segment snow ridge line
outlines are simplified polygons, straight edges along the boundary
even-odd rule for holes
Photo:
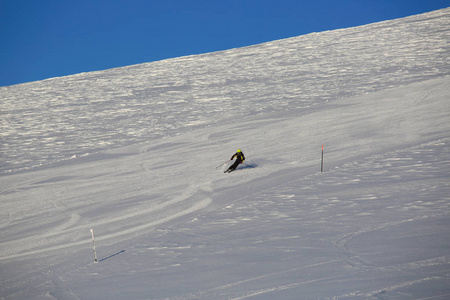
[[[357,291],[333,297],[334,298],[325,298],[330,299],[336,300],[341,299],[346,299],[356,297],[359,299],[361,297],[373,297],[378,298],[387,292],[391,292],[401,288],[419,283],[421,283],[432,280],[438,279],[442,279],[444,277],[436,276],[432,276],[430,277],[422,278],[414,280],[411,280],[400,283],[381,289],[368,292]],[[437,297],[421,298],[419,299],[433,299]],[[448,294],[441,296],[447,296]]]
[[[337,260],[332,260],[308,265],[290,269],[285,271],[272,273],[267,274],[227,284],[206,290],[201,292],[201,296],[207,296],[212,294],[216,295],[216,292],[229,289],[237,286],[263,279],[265,279],[283,274],[297,272],[301,270],[325,265],[334,263],[342,261],[340,259],[335,259]],[[302,282],[300,283],[293,283],[286,286],[270,288],[262,290],[256,291],[250,295],[240,296],[240,298],[233,298],[233,300],[242,299],[267,292],[279,290],[287,289],[293,285],[298,285],[306,282]],[[194,295],[184,299],[197,299],[199,295]]]
[[[305,281],[292,283],[290,284],[279,286],[263,289],[257,290],[236,298],[232,298],[231,300],[240,300],[248,298],[250,298],[263,294],[267,293],[280,291],[289,289],[297,287],[306,284],[310,283],[314,283],[331,280],[334,279],[342,278],[344,276],[342,275],[337,275],[333,276],[321,278]]]
[[[72,214],[69,221],[55,228],[48,232],[37,235],[29,236],[14,240],[0,243],[3,254],[14,253],[14,249],[16,249],[18,244],[25,245],[27,244],[32,245],[39,245],[43,239],[51,238],[54,244],[59,242],[56,239],[63,237],[69,233],[73,233],[75,231],[81,231],[88,226],[94,228],[99,225],[114,224],[114,223],[128,219],[134,219],[139,216],[143,215],[147,215],[151,213],[160,212],[170,208],[194,196],[196,192],[193,187],[191,189],[175,197],[171,200],[163,202],[146,209],[141,209],[137,212],[133,212],[132,214],[127,213],[123,215],[105,220],[91,222],[87,225],[83,224],[76,227],[76,223],[80,220],[80,216],[76,214]],[[73,228],[68,226],[73,225]],[[64,243],[64,240],[59,241]]]
[[[162,224],[204,208],[208,206],[212,202],[212,198],[206,198],[196,203],[187,209],[155,221],[149,223],[134,227],[121,231],[102,236],[96,237],[96,241],[101,241],[125,235],[150,228],[154,226]],[[83,245],[88,245],[90,243],[90,239],[86,237],[86,240],[82,240],[61,245],[49,247],[37,250],[24,252],[25,253],[16,254],[0,257],[0,261],[14,258],[18,258],[26,256],[35,254],[39,254],[62,249]]]

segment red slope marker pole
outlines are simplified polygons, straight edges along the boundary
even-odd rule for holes
[[[323,172],[323,164],[324,150],[324,146],[322,143],[322,147],[321,162],[321,172]]]

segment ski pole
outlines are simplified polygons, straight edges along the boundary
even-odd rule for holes
[[[222,166],[231,160],[227,160],[227,161],[223,163],[216,167],[216,169]]]

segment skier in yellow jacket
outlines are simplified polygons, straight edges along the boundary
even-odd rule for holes
[[[243,163],[245,161],[245,157],[243,153],[239,148],[236,153],[232,156],[230,160],[234,160],[232,159],[236,158],[236,161],[223,173],[229,173],[235,170],[239,164]]]

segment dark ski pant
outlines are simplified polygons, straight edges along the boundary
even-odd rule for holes
[[[227,170],[226,172],[229,172],[234,171],[241,162],[241,161],[237,159]]]

